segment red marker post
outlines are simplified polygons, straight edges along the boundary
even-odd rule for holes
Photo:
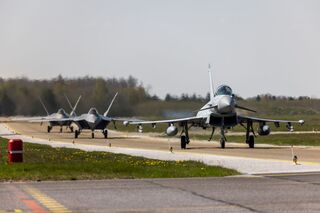
[[[23,162],[23,141],[19,139],[10,139],[8,143],[8,163],[19,163]]]

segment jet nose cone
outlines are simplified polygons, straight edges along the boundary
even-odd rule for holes
[[[218,103],[218,112],[221,113],[232,113],[234,110],[234,102],[232,97],[230,96],[225,96],[221,97],[221,98]]]

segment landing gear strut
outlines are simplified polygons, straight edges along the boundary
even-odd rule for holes
[[[224,127],[221,127],[221,132],[220,145],[223,150],[225,147],[226,137],[225,136]]]
[[[73,126],[69,126],[69,128],[71,132],[71,133],[75,131],[74,130]]]
[[[213,137],[215,129],[215,127],[212,127],[212,132],[210,137],[208,141],[211,141]]]
[[[91,133],[91,138],[92,138],[96,137],[94,136],[94,132]]]
[[[51,126],[47,126],[47,132],[50,133],[52,129],[52,127]]]
[[[63,129],[62,130],[62,125],[60,128],[60,133],[62,133]]]

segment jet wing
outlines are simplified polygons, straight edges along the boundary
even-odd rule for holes
[[[247,123],[251,121],[251,122],[262,123],[273,123],[276,125],[274,126],[279,126],[280,123],[287,123],[290,127],[292,123],[296,123],[302,125],[304,124],[304,120],[295,121],[289,120],[280,120],[268,119],[260,118],[245,116],[238,116],[238,122],[241,123]]]
[[[186,123],[184,122],[198,124],[202,123],[208,117],[198,117],[194,116],[194,117],[181,118],[177,119],[162,120],[148,121],[128,121],[127,120],[128,124],[137,125],[150,124],[154,124],[169,123],[167,124],[174,123]]]
[[[28,122],[35,123],[50,122],[66,122],[71,121],[69,122],[74,121],[70,118],[59,118],[61,119],[57,118],[42,118],[38,119],[32,119],[28,120]]]

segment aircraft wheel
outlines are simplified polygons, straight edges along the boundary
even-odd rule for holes
[[[75,138],[78,138],[79,132],[78,130],[75,130]]]
[[[103,132],[104,136],[104,138],[108,138],[108,130],[106,128]]]
[[[254,135],[250,135],[248,140],[249,148],[254,148],[254,142],[255,144],[254,139]]]
[[[223,150],[225,147],[225,141],[222,137],[220,140],[220,145]]]
[[[63,130],[61,126],[60,128],[60,132],[61,134]]]
[[[71,126],[69,127],[71,132],[74,132],[74,128]]]
[[[50,133],[52,128],[51,126],[47,126],[47,132]]]
[[[92,138],[94,138],[94,132],[92,132],[91,135]]]
[[[186,149],[187,141],[187,137],[185,136],[181,136],[181,149]]]

